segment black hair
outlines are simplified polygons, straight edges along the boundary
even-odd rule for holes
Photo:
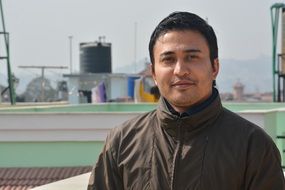
[[[173,12],[168,16],[161,21],[155,29],[152,34],[150,38],[149,47],[149,54],[153,69],[154,69],[154,56],[153,52],[155,44],[158,38],[166,33],[170,31],[178,31],[191,30],[199,32],[206,40],[208,44],[210,55],[210,59],[213,66],[213,64],[215,59],[218,58],[218,50],[217,39],[214,31],[212,27],[203,19],[197,15],[192,13],[186,12]]]

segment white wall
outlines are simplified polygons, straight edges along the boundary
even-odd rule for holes
[[[1,123],[0,128],[0,142],[34,141],[104,141],[109,130],[114,127],[130,118],[134,117],[138,113],[36,113],[0,113],[0,119]]]
[[[107,134],[110,129],[139,114],[140,113],[113,113],[107,112],[105,113],[35,113],[0,113],[0,119],[1,123],[0,128],[0,142],[7,141],[101,141],[105,140]],[[241,112],[240,115],[263,128],[265,127],[264,112]]]

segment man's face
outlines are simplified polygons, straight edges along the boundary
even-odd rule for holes
[[[212,86],[213,80],[215,80],[219,70],[219,63],[217,58],[214,62],[214,65],[211,64],[210,57],[209,48],[205,38],[198,32],[190,30],[183,31],[170,31],[158,38],[154,46],[153,52],[154,54],[154,65],[153,78],[160,91],[161,95],[166,98],[176,111],[181,112],[186,111],[189,107],[200,103],[208,98],[212,92]]]

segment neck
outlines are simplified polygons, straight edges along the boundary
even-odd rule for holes
[[[174,106],[168,102],[166,99],[167,106],[170,112],[178,114],[187,113],[188,115],[193,114],[202,110],[209,106],[214,100],[217,97],[218,93],[217,89],[213,88],[210,95],[209,95],[205,98],[202,99],[198,102],[189,106]]]

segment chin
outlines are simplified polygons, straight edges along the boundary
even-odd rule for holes
[[[184,107],[191,107],[189,106],[193,105],[193,101],[192,101],[188,99],[189,100],[184,100],[181,98],[177,99],[173,99],[169,101],[172,102],[174,105]]]

